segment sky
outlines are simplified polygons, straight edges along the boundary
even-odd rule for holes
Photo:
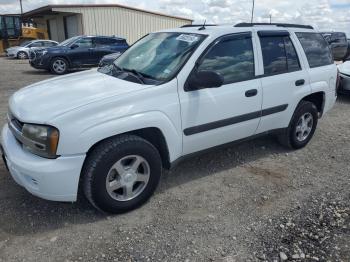
[[[195,23],[203,23],[205,19],[207,23],[228,24],[235,24],[239,22],[250,22],[252,5],[252,0],[23,0],[23,7],[25,12],[38,7],[50,4],[96,4],[117,3],[158,12],[190,18],[195,20]],[[273,22],[297,23],[313,25],[317,29],[324,31],[345,31],[350,39],[350,0],[255,0],[254,22],[269,22],[270,14]],[[0,13],[18,13],[20,9],[19,6],[19,0],[0,0]]]

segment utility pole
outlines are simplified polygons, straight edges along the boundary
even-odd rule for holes
[[[272,14],[270,14],[269,17],[270,21],[270,25],[272,22]]]
[[[19,0],[20,2],[21,16],[22,18],[23,14],[23,11],[22,0]]]
[[[253,3],[252,8],[251,19],[251,23],[253,23],[254,15],[255,1],[256,0],[253,0],[253,1],[252,5]]]

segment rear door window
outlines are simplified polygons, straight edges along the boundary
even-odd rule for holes
[[[117,43],[117,40],[112,38],[105,38],[97,37],[99,38],[95,38],[95,43],[97,47],[104,46],[108,46],[113,45]]]
[[[332,54],[328,45],[328,44],[324,38],[320,33],[298,32],[300,33],[296,33],[297,36],[305,52],[310,68],[320,67],[322,66],[329,65],[333,63],[333,59]]]
[[[254,56],[252,42],[250,34],[240,34],[242,35],[233,36],[222,40],[217,43],[211,47],[201,60],[200,64],[197,70],[199,71],[206,70],[210,71],[214,71],[218,73],[223,76],[224,80],[224,84],[226,84],[253,79],[255,75]]]
[[[31,43],[29,47],[42,47],[43,46],[43,42],[37,41],[39,42],[33,42],[32,45]]]
[[[261,36],[260,41],[262,50],[264,66],[264,75],[273,75],[297,71],[301,69],[298,57],[296,51],[292,42],[291,41],[289,36]]]

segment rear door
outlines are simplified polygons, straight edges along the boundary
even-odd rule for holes
[[[259,40],[260,52],[259,58],[261,59],[261,75],[260,75],[263,91],[262,114],[261,122],[257,131],[259,133],[275,129],[283,128],[288,126],[292,115],[298,102],[305,96],[310,94],[311,90],[309,82],[309,77],[306,68],[301,59],[297,48],[295,36],[284,30],[278,31],[270,31],[262,30],[256,32]]]
[[[116,40],[112,38],[102,37],[96,37],[95,40],[95,46],[93,51],[94,63],[94,64],[98,64],[102,57],[108,54],[113,53],[112,47]]]

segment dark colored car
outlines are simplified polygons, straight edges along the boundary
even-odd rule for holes
[[[346,59],[346,57],[348,50],[348,44],[346,36],[346,34],[342,32],[323,32],[322,34],[325,39],[329,44],[332,51],[334,60],[338,61],[342,61]]]
[[[349,61],[350,59],[350,39],[347,40],[348,44],[348,49],[347,53],[346,58],[345,60]]]
[[[101,67],[105,66],[110,65],[123,53],[120,52],[116,52],[118,53],[114,53],[103,56],[99,63],[99,67]]]
[[[117,52],[123,52],[129,47],[125,39],[116,37],[100,36],[77,36],[66,40],[54,47],[32,50],[30,53],[30,65],[37,69],[45,69],[57,74],[65,74],[69,69],[89,67],[97,66],[103,56]]]

